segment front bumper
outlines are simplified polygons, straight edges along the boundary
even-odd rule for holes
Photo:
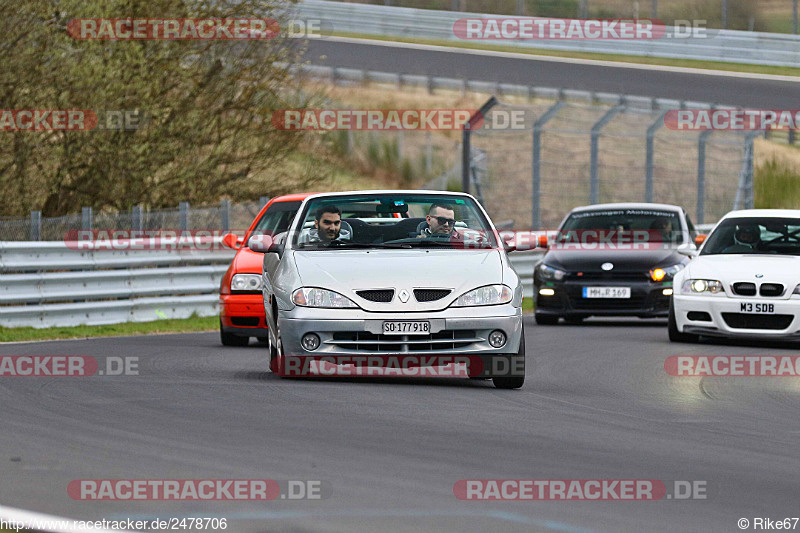
[[[220,316],[223,332],[236,335],[243,336],[266,337],[268,332],[263,301],[263,294],[234,294],[220,295]]]
[[[479,354],[486,356],[517,353],[522,337],[522,309],[507,305],[450,309],[426,313],[412,313],[392,312],[378,313],[348,309],[315,309],[304,307],[296,307],[289,311],[279,311],[278,321],[284,354],[302,356],[377,354],[383,355],[400,354],[427,355]],[[383,335],[383,323],[387,320],[426,320],[430,322],[430,335]],[[300,340],[306,333],[315,333],[321,338],[320,347],[313,351],[307,351],[301,345]],[[488,342],[488,335],[495,330],[502,330],[506,336],[506,342],[501,348],[494,348]]]
[[[780,340],[800,340],[800,299],[741,298],[724,296],[700,296],[675,294],[674,299],[674,308],[677,328],[680,332],[720,337],[765,338]],[[743,313],[743,304],[750,305],[752,309],[756,309],[756,304],[772,306],[770,313]]]
[[[645,318],[668,317],[670,294],[663,294],[664,289],[672,289],[672,282],[657,283],[644,280],[599,280],[593,279],[584,281],[568,280],[557,282],[549,282],[537,281],[534,287],[535,311],[539,314],[562,316],[635,316]],[[583,287],[630,287],[632,297],[623,299],[583,298]],[[555,295],[545,296],[538,293],[541,288],[553,288]]]

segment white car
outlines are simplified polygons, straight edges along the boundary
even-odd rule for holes
[[[800,210],[744,210],[729,213],[717,224],[698,252],[686,250],[685,254],[695,256],[686,268],[676,274],[669,316],[669,339],[678,342],[696,342],[700,336],[765,338],[779,340],[800,340]]]

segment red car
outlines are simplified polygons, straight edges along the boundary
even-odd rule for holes
[[[238,237],[233,233],[223,236],[223,243],[237,251],[230,266],[221,280],[220,293],[220,339],[224,346],[246,346],[251,336],[266,344],[268,332],[265,316],[261,286],[262,266],[264,254],[252,252],[245,244],[254,232],[273,235],[287,231],[303,200],[314,193],[304,193],[281,196],[271,199],[260,211],[247,231],[244,237]]]

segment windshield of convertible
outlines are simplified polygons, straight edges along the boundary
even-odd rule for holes
[[[653,209],[627,209],[590,210],[572,213],[559,231],[558,241],[577,239],[581,242],[595,240],[600,241],[609,236],[622,237],[629,235],[638,236],[643,235],[647,242],[680,243],[685,241],[684,233],[681,228],[680,220],[676,211]]]
[[[727,219],[720,223],[710,236],[701,251],[700,255],[737,254],[800,255],[800,219],[790,218],[775,218],[769,217],[753,218],[735,218]]]
[[[418,248],[475,249],[496,247],[496,240],[488,222],[473,199],[457,196],[401,194],[355,195],[323,197],[310,200],[299,216],[300,229],[292,234],[292,247],[299,249],[396,248],[401,249]]]

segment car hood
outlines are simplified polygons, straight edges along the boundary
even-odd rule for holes
[[[370,250],[314,251],[293,251],[295,263],[303,286],[324,288],[343,294],[367,311],[419,311],[444,309],[463,293],[480,286],[502,283],[503,268],[499,250],[397,250],[374,249]],[[389,303],[372,302],[357,295],[356,290],[395,288],[395,298]],[[413,295],[414,288],[439,288],[452,290],[449,295],[437,301],[420,303],[416,301]],[[403,288],[411,294],[407,302],[402,304],[398,296]]]
[[[264,254],[251,251],[248,247],[242,247],[236,254],[233,261],[233,273],[261,273],[263,269]]]
[[[800,257],[792,256],[728,254],[700,256],[691,261],[683,275],[682,279],[709,279],[721,281],[727,290],[731,283],[739,282],[768,283],[780,283],[787,287],[786,296],[790,296],[795,287],[800,281]]]
[[[657,266],[666,266],[685,262],[685,258],[672,249],[657,249],[655,250],[549,250],[543,259],[545,264],[568,271],[601,271],[601,265],[612,262],[614,271],[630,272],[634,271],[638,272],[647,271]]]

